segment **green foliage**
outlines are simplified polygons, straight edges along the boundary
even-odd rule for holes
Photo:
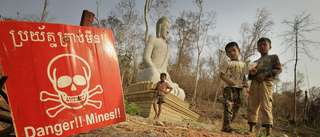
[[[262,131],[258,132],[255,133],[256,137],[265,137],[266,136],[266,132],[264,128]]]
[[[138,108],[134,102],[129,103],[131,104],[127,103],[128,104],[124,107],[126,108],[126,112],[127,114],[136,115],[140,115],[141,113],[141,109],[139,107]]]
[[[278,121],[284,121],[284,119],[280,116],[279,116],[275,119]]]
[[[139,63],[138,69],[139,68],[141,70],[142,70],[146,67],[145,66],[144,62],[143,62]]]
[[[301,124],[300,126],[304,128],[308,128],[306,124]]]
[[[118,52],[121,65],[126,68],[130,68],[130,62],[132,61],[133,57],[133,56],[130,52],[129,50],[125,50],[120,48]]]
[[[258,137],[266,137],[266,129],[262,129],[264,130],[259,131],[261,132],[257,131],[255,132],[255,136]],[[276,133],[272,133],[271,132],[270,137],[276,137],[283,136],[284,133],[280,132]]]
[[[191,125],[198,126],[200,122],[196,120],[184,118],[182,117],[183,120],[182,121],[183,123],[187,123],[187,125]]]
[[[140,115],[141,113],[141,108],[140,108],[137,106],[136,105],[134,102],[129,103],[126,96],[125,98],[124,96],[125,110],[127,114],[136,115]]]
[[[234,128],[243,132],[247,132],[249,129],[247,127],[235,126],[234,127]]]
[[[294,134],[298,134],[298,131],[297,133],[296,128],[294,128],[293,132]]]

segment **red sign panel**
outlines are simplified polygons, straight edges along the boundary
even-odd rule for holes
[[[120,77],[118,62],[111,30],[96,28],[56,24],[27,22],[7,21],[0,21],[0,49],[1,63],[4,75],[8,76],[6,86],[12,115],[16,133],[19,136],[35,137],[36,136],[67,136],[84,132],[120,122],[125,121],[125,112]]]

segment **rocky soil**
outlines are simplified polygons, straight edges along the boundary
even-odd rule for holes
[[[127,115],[127,120],[124,122],[116,124],[95,130],[84,133],[78,134],[73,137],[90,137],[94,136],[113,137],[240,137],[245,136],[249,137],[249,135],[245,135],[240,133],[230,133],[220,132],[220,129],[219,129],[213,125],[196,122],[180,122],[164,121],[145,118],[138,116]]]
[[[208,109],[212,108],[212,104],[203,103],[203,105],[199,107],[194,111],[200,115],[200,122],[195,121],[191,120],[185,120],[182,122],[180,122],[157,120],[135,116],[127,114],[126,116],[127,118],[125,122],[119,123],[98,129],[72,136],[75,137],[245,137],[243,136],[251,137],[242,131],[248,131],[248,127],[246,118],[245,109],[240,109],[238,117],[234,121],[233,125],[236,129],[240,129],[238,133],[226,133],[220,131],[222,123],[223,114],[222,110],[222,105],[217,107],[217,109]],[[298,136],[315,137],[320,135],[320,130],[317,128],[304,127],[294,126],[287,123],[289,122],[283,121],[275,120],[275,123],[272,136],[277,137]],[[0,97],[0,114],[10,116],[9,107],[4,100]],[[11,125],[6,123],[0,122],[0,131]],[[264,130],[258,127],[255,128],[259,131],[255,134],[258,136],[265,136],[258,133],[264,133]]]
[[[201,137],[219,137],[217,136],[224,137],[234,137],[249,136],[244,134],[234,133],[230,133],[220,132],[220,127],[217,127],[211,124],[206,124],[194,121],[177,122],[157,120],[135,116],[127,114],[126,117],[127,117],[126,121],[98,129],[76,135],[72,137]],[[0,99],[0,114],[10,116],[9,107],[3,99]],[[0,121],[0,131],[11,125]],[[10,134],[13,135],[15,134]]]

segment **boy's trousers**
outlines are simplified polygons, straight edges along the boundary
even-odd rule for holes
[[[229,87],[225,87],[223,91],[224,103],[224,117],[223,126],[226,126],[231,124],[236,117],[239,110],[241,106],[241,98],[240,100],[242,88]]]
[[[249,95],[247,112],[248,114],[248,123],[251,124],[255,124],[259,121],[258,120],[259,109],[261,109],[262,117],[261,121],[263,127],[272,127],[273,123],[272,107],[273,95],[273,85],[272,81],[267,81],[259,82],[255,80],[252,80]]]

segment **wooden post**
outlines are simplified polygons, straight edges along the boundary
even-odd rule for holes
[[[91,12],[87,10],[83,10],[82,17],[81,16],[80,26],[83,26],[92,27],[94,18],[95,17],[94,13]]]

